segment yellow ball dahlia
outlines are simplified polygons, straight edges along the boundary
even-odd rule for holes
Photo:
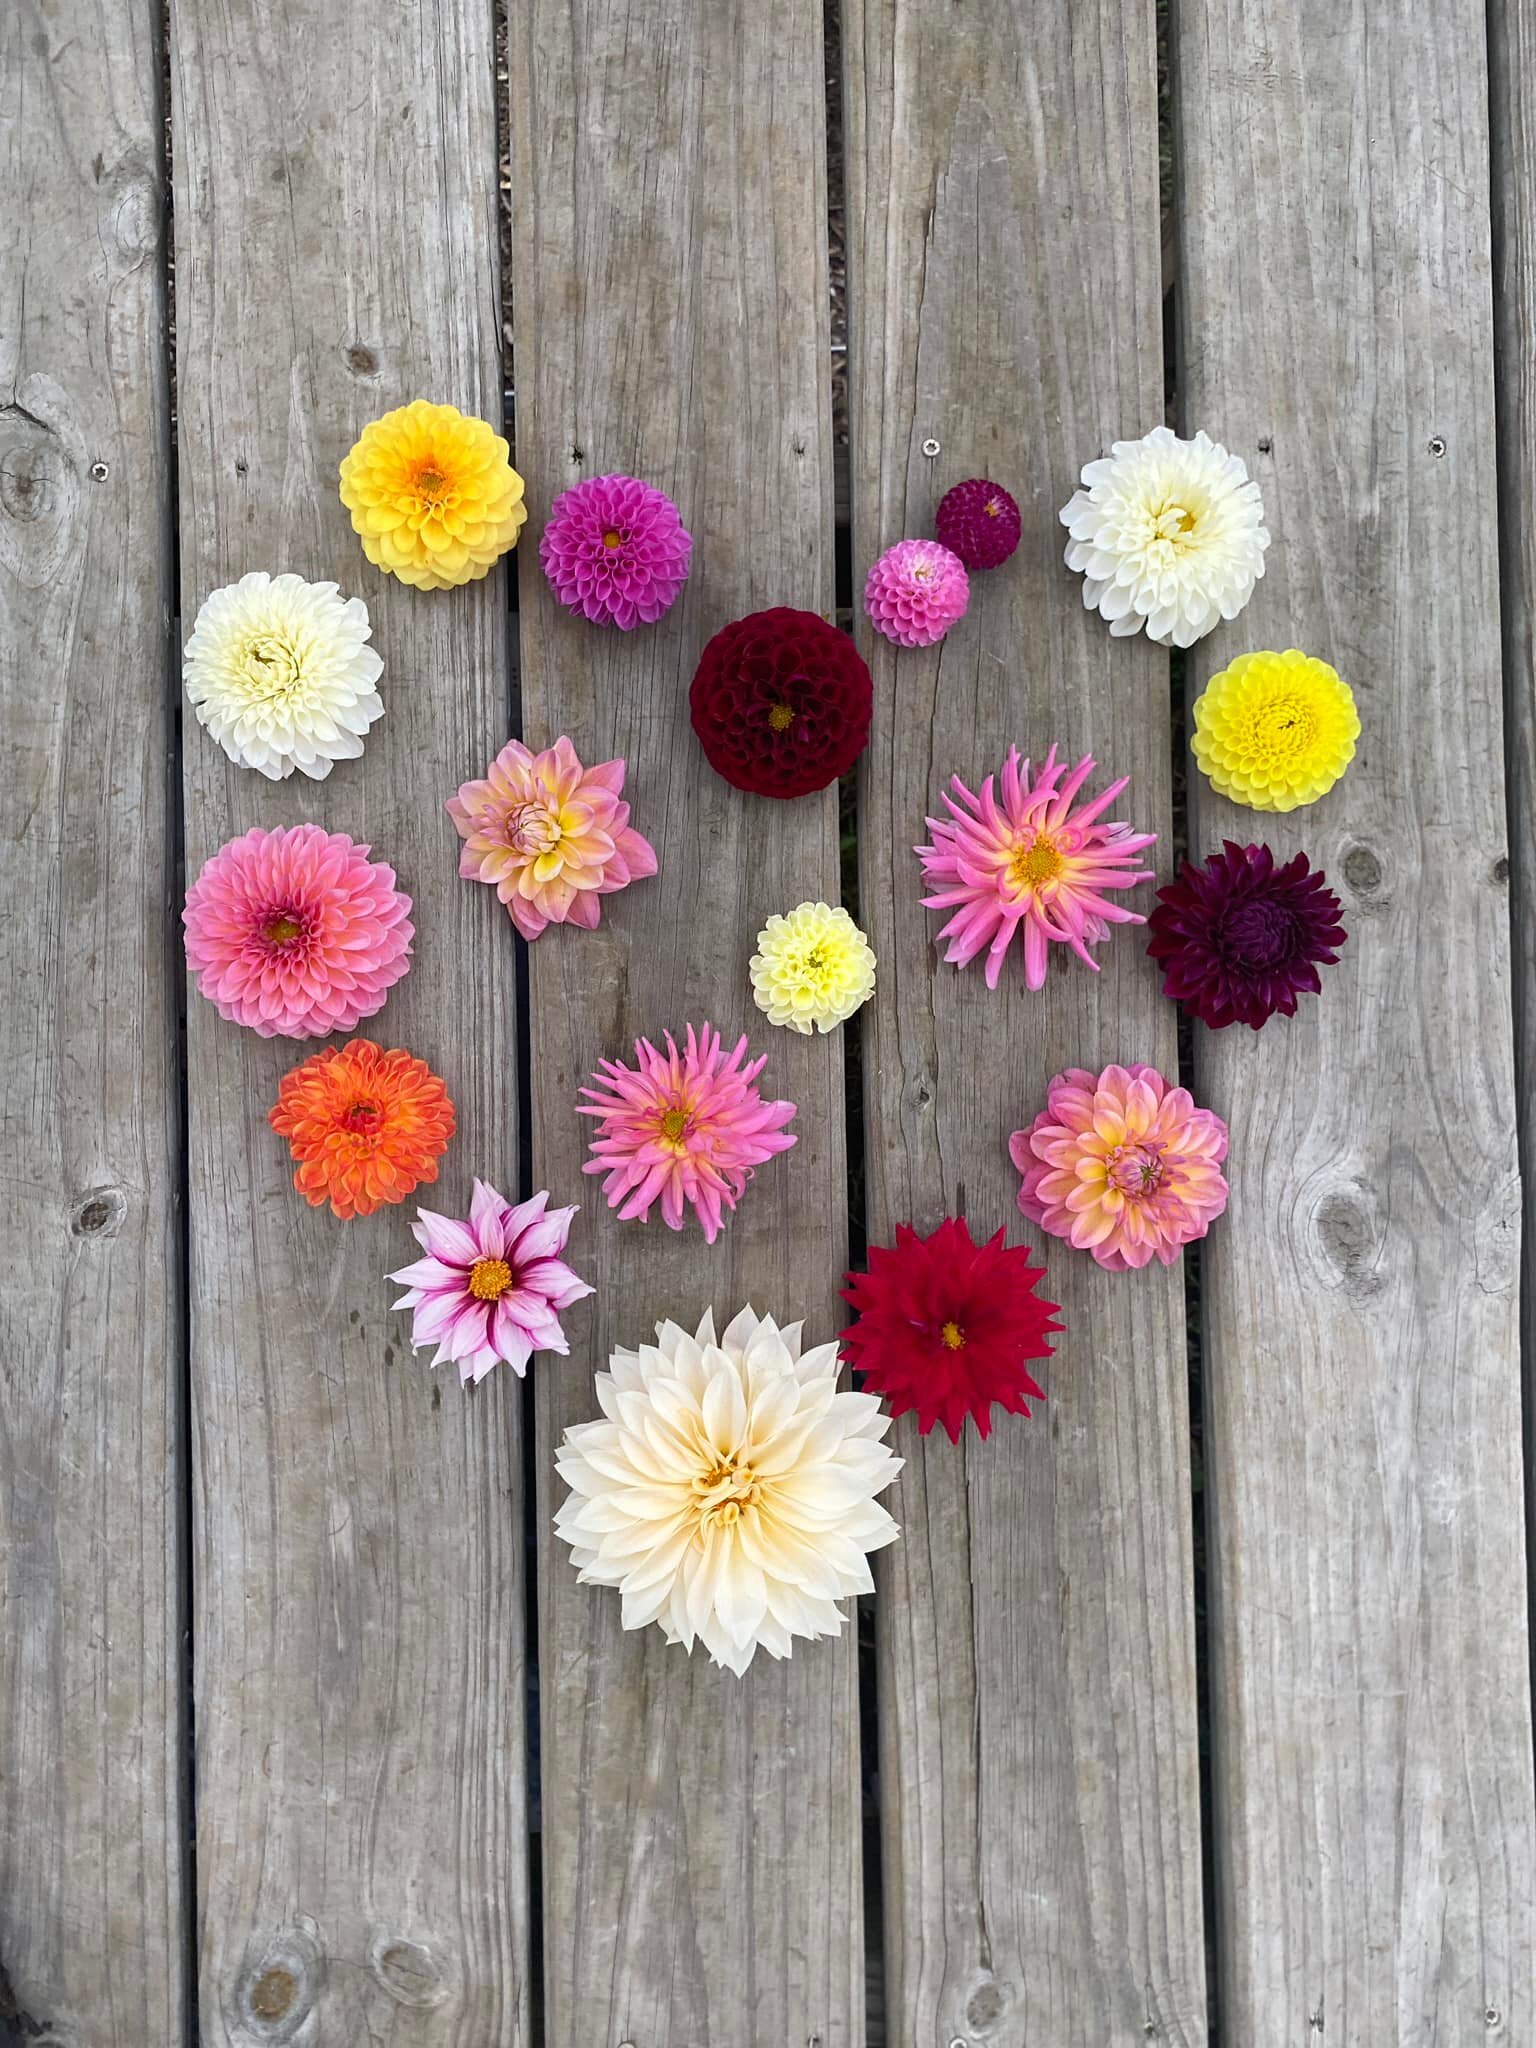
[[[1220,794],[1257,810],[1283,812],[1312,803],[1331,789],[1353,759],[1361,727],[1351,690],[1330,665],[1293,647],[1283,652],[1259,651],[1240,656],[1211,680],[1194,706],[1195,732],[1191,745],[1197,762]]]
[[[758,949],[750,968],[755,1001],[771,1022],[808,1035],[814,1027],[825,1035],[856,1012],[873,992],[876,961],[865,937],[846,910],[818,902],[804,902],[786,916],[773,915],[758,936]]]
[[[419,589],[445,589],[479,578],[515,543],[526,518],[523,481],[510,463],[508,443],[483,420],[462,415],[456,407],[416,400],[368,425],[340,467],[340,495],[370,562]]]

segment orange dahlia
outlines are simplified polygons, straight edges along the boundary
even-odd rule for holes
[[[526,518],[523,481],[510,463],[508,443],[485,421],[461,414],[456,407],[417,400],[370,423],[340,466],[340,493],[369,561],[416,588],[444,590],[484,576],[496,560],[515,545]]]
[[[313,1207],[329,1201],[334,1213],[342,1219],[371,1214],[382,1204],[400,1202],[421,1183],[436,1180],[438,1162],[455,1130],[454,1109],[443,1082],[423,1061],[400,1049],[386,1051],[361,1038],[320,1052],[284,1076],[269,1121],[275,1132],[288,1138],[298,1169],[293,1183]]]

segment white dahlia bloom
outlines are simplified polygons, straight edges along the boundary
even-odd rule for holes
[[[595,1375],[604,1418],[570,1427],[557,1454],[558,1471],[573,1490],[556,1516],[556,1531],[571,1547],[581,1580],[621,1589],[623,1626],[636,1630],[654,1622],[690,1652],[697,1637],[716,1662],[742,1674],[759,1647],[782,1659],[795,1639],[838,1634],[843,1618],[835,1602],[873,1588],[866,1554],[897,1539],[898,1526],[874,1497],[892,1482],[902,1463],[882,1442],[891,1422],[874,1396],[838,1389],[838,1344],[801,1351],[801,1324],[780,1328],[747,1306],[717,1340],[712,1312],[706,1312],[694,1337],[670,1321],[658,1325],[656,1344],[612,1353],[609,1372]]]
[[[365,732],[385,711],[375,686],[383,664],[371,646],[367,606],[358,598],[342,601],[333,582],[310,584],[296,575],[253,572],[210,594],[200,609],[185,654],[184,675],[188,696],[199,719],[231,759],[277,781],[297,770],[314,779],[326,778],[335,760],[360,757]]]
[[[1244,463],[1202,432],[1186,442],[1161,425],[1140,440],[1114,442],[1110,456],[1088,463],[1081,472],[1082,485],[1059,515],[1071,536],[1065,555],[1068,568],[1084,573],[1084,604],[1099,611],[1117,638],[1145,629],[1149,640],[1186,649],[1223,620],[1236,619],[1263,573],[1263,555],[1270,542],[1258,486],[1249,477]]]

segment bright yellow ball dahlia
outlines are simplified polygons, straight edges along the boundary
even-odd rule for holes
[[[445,589],[482,577],[514,545],[526,518],[523,481],[510,464],[508,443],[483,420],[462,415],[456,407],[417,400],[369,424],[340,467],[340,495],[370,562],[419,589]]]
[[[825,1035],[853,1014],[872,995],[875,978],[875,955],[847,911],[821,902],[804,902],[786,916],[773,915],[758,936],[758,950],[750,965],[755,1002],[771,1022],[808,1035],[814,1027]]]
[[[1353,758],[1361,727],[1351,690],[1331,666],[1294,648],[1282,652],[1258,651],[1240,656],[1211,680],[1194,706],[1195,730],[1192,747],[1197,762],[1220,794],[1257,810],[1283,812],[1312,803],[1333,787]]]

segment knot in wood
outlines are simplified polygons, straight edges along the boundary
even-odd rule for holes
[[[128,1211],[126,1199],[120,1188],[103,1186],[87,1190],[77,1201],[71,1214],[70,1229],[75,1237],[96,1239],[116,1237]]]
[[[282,2019],[291,2008],[297,1984],[291,1972],[277,1965],[266,1970],[258,1977],[251,1990],[250,2005],[253,2016],[259,2020],[269,2022]]]
[[[420,1943],[380,1933],[371,1944],[369,1968],[379,1985],[397,2005],[413,2009],[429,2008],[442,2002],[449,1990],[443,1969],[431,1951]]]

